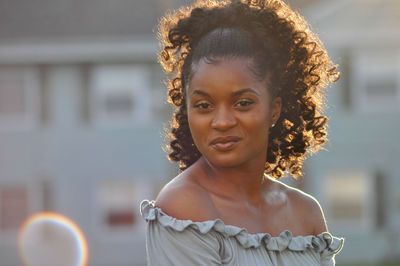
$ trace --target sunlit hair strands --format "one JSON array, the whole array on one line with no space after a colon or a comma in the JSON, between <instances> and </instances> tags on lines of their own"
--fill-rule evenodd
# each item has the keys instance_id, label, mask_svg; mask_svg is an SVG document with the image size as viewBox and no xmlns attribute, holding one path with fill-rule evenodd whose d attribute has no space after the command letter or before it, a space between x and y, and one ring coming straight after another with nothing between
<instances>
[{"instance_id":1,"label":"sunlit hair strands","mask_svg":"<svg viewBox=\"0 0 400 266\"><path fill-rule=\"evenodd\" d=\"M279 119L270 130L265 173L274 178L279 178L286 170L296 177L302 174L303 161L307 155L319 150L326 141L327 117L322 115L324 104L324 88L339 78L339 74L318 37L310 29L305 20L282 1L255 1L222 1L200 0L191 5L169 13L159 21L159 37L162 49L159 55L159 62L168 74L168 101L177 107L172 118L169 136L169 159L178 162L182 171L195 162L201 155L193 142L188 123L186 108L185 88L188 84L194 67L201 59L211 63L226 58L236 58L240 57L251 58L253 63L250 68L255 78L265 81L273 97L282 97L282 109Z\"/></svg>"}]
</instances>

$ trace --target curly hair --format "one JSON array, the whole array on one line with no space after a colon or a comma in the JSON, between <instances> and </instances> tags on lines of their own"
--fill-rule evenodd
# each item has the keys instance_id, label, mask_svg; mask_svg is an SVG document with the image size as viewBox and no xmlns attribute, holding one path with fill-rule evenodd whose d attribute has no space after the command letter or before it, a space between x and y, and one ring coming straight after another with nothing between
<instances>
[{"instance_id":1,"label":"curly hair","mask_svg":"<svg viewBox=\"0 0 400 266\"><path fill-rule=\"evenodd\" d=\"M339 78L339 74L318 37L310 29L306 21L296 12L280 0L237 0L227 1L199 0L189 7L183 7L173 12L169 12L159 22L159 38L162 48L158 59L168 76L168 101L176 107L172 117L169 139L169 160L179 162L180 169L184 170L200 158L201 154L195 146L190 132L186 107L185 91L194 64L201 59L213 60L229 57L247 57L253 59L252 72L263 81L268 75L272 96L282 98L282 110L276 125L270 130L265 173L276 179L280 178L285 172L289 172L296 178L302 175L302 166L306 156L320 149L327 139L327 117L322 115L325 100L324 88Z\"/></svg>"}]
</instances>

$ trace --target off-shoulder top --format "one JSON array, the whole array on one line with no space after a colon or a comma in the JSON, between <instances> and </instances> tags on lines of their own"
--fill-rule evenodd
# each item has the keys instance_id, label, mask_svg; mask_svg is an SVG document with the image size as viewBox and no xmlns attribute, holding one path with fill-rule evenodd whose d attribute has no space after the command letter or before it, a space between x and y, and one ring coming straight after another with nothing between
<instances>
[{"instance_id":1,"label":"off-shoulder top","mask_svg":"<svg viewBox=\"0 0 400 266\"><path fill-rule=\"evenodd\" d=\"M141 204L141 215L147 221L146 238L147 261L149 265L155 266L162 265L176 265L181 266L202 265L206 266L219 265L236 265L240 266L257 265L275 265L284 266L305 265L309 266L318 265L335 265L334 257L343 247L344 239L335 237L326 231L316 236L312 235L302 236L292 236L291 231L283 231L279 236L273 237L267 233L249 234L246 229L231 225L227 225L220 219L195 222L188 220L179 220L164 213L161 209L154 206L154 201L143 200Z\"/></svg>"}]
</instances>

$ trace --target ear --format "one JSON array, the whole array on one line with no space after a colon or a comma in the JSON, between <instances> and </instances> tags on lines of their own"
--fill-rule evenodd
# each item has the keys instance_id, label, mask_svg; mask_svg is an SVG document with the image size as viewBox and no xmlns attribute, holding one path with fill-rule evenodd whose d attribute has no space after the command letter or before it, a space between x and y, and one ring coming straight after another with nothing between
<instances>
[{"instance_id":1,"label":"ear","mask_svg":"<svg viewBox=\"0 0 400 266\"><path fill-rule=\"evenodd\" d=\"M280 116L282 105L282 101L281 97L277 97L272 100L271 109L271 124L275 125L278 120Z\"/></svg>"}]
</instances>

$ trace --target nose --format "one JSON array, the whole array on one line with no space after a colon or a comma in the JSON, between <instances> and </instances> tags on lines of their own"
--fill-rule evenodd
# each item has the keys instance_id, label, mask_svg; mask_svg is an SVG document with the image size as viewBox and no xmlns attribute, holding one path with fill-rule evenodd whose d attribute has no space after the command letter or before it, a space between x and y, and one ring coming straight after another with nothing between
<instances>
[{"instance_id":1,"label":"nose","mask_svg":"<svg viewBox=\"0 0 400 266\"><path fill-rule=\"evenodd\" d=\"M237 120L235 116L234 111L229 107L224 106L220 106L214 110L214 116L211 125L212 128L217 130L224 131L225 131L233 127L237 124Z\"/></svg>"}]
</instances>

